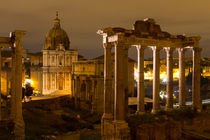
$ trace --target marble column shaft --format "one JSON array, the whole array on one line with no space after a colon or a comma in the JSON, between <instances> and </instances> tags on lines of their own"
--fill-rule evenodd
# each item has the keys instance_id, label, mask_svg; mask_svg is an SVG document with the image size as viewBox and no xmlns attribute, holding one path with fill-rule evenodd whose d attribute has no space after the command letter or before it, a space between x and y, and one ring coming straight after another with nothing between
<instances>
[{"instance_id":1,"label":"marble column shaft","mask_svg":"<svg viewBox=\"0 0 210 140\"><path fill-rule=\"evenodd\" d=\"M175 49L168 47L164 49L166 50L167 63L167 77L166 90L167 96L166 105L166 109L172 109L173 107L173 50Z\"/></svg>"},{"instance_id":2,"label":"marble column shaft","mask_svg":"<svg viewBox=\"0 0 210 140\"><path fill-rule=\"evenodd\" d=\"M185 49L183 48L178 48L179 58L179 107L184 107L186 104L186 95L185 90L186 86L185 79Z\"/></svg>"},{"instance_id":3,"label":"marble column shaft","mask_svg":"<svg viewBox=\"0 0 210 140\"><path fill-rule=\"evenodd\" d=\"M104 44L104 113L103 117L106 118L112 118L112 112L111 107L112 103L111 102L112 86L112 69L111 65L112 63L111 48L111 44Z\"/></svg>"},{"instance_id":4,"label":"marble column shaft","mask_svg":"<svg viewBox=\"0 0 210 140\"><path fill-rule=\"evenodd\" d=\"M138 75L137 90L137 113L143 113L144 111L144 49L146 48L140 45L139 45L137 46L136 46L138 54Z\"/></svg>"},{"instance_id":5,"label":"marble column shaft","mask_svg":"<svg viewBox=\"0 0 210 140\"><path fill-rule=\"evenodd\" d=\"M200 69L200 56L201 48L195 47L191 49L193 49L193 68L192 83L192 97L193 105L192 103L193 108L197 110L197 111L201 111L202 107L202 105L200 95L200 78L201 74Z\"/></svg>"},{"instance_id":6,"label":"marble column shaft","mask_svg":"<svg viewBox=\"0 0 210 140\"><path fill-rule=\"evenodd\" d=\"M152 47L153 53L153 106L152 113L156 113L159 109L160 111L159 97L160 99L159 94L160 78L160 53L159 55L160 51L160 48L156 47Z\"/></svg>"}]
</instances>

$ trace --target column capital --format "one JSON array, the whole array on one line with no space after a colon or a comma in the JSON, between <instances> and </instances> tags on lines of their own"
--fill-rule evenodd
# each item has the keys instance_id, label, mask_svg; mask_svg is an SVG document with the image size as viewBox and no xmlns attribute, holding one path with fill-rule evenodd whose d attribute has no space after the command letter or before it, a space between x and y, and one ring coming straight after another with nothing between
<instances>
[{"instance_id":1,"label":"column capital","mask_svg":"<svg viewBox=\"0 0 210 140\"><path fill-rule=\"evenodd\" d=\"M111 49L112 48L112 44L110 43L103 43L103 48L105 49L108 48L106 49Z\"/></svg>"},{"instance_id":2,"label":"column capital","mask_svg":"<svg viewBox=\"0 0 210 140\"><path fill-rule=\"evenodd\" d=\"M173 52L175 49L176 48L170 47L163 47L163 49L167 52Z\"/></svg>"},{"instance_id":3,"label":"column capital","mask_svg":"<svg viewBox=\"0 0 210 140\"><path fill-rule=\"evenodd\" d=\"M192 47L191 49L192 51L201 52L202 50L202 48L196 47Z\"/></svg>"},{"instance_id":4,"label":"column capital","mask_svg":"<svg viewBox=\"0 0 210 140\"><path fill-rule=\"evenodd\" d=\"M121 49L128 49L132 46L130 44L125 42L126 41L116 41L114 42L113 42L115 47L120 46L123 48Z\"/></svg>"},{"instance_id":5,"label":"column capital","mask_svg":"<svg viewBox=\"0 0 210 140\"><path fill-rule=\"evenodd\" d=\"M186 48L177 48L177 51L180 52L185 52L186 50Z\"/></svg>"},{"instance_id":6,"label":"column capital","mask_svg":"<svg viewBox=\"0 0 210 140\"><path fill-rule=\"evenodd\" d=\"M154 51L160 51L162 48L163 47L155 46L151 46L150 48Z\"/></svg>"},{"instance_id":7,"label":"column capital","mask_svg":"<svg viewBox=\"0 0 210 140\"><path fill-rule=\"evenodd\" d=\"M132 45L135 46L137 50L143 50L148 46L140 45Z\"/></svg>"}]
</instances>

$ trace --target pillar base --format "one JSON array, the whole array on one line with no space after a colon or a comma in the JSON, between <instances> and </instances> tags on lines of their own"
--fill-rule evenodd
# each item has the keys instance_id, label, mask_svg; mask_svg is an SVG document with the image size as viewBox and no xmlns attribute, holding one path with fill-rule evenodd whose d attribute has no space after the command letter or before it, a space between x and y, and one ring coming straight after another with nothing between
<instances>
[{"instance_id":1,"label":"pillar base","mask_svg":"<svg viewBox=\"0 0 210 140\"><path fill-rule=\"evenodd\" d=\"M142 115L146 113L141 111L136 111L137 112L134 114L138 115Z\"/></svg>"},{"instance_id":2,"label":"pillar base","mask_svg":"<svg viewBox=\"0 0 210 140\"><path fill-rule=\"evenodd\" d=\"M151 113L154 114L155 114L159 111L161 110L159 109L152 109Z\"/></svg>"},{"instance_id":3,"label":"pillar base","mask_svg":"<svg viewBox=\"0 0 210 140\"><path fill-rule=\"evenodd\" d=\"M102 117L102 122L101 127L103 128L103 132L101 129L101 132L102 140L130 140L130 130L128 126L128 122L127 124L124 120L117 120L113 121L104 119Z\"/></svg>"},{"instance_id":4,"label":"pillar base","mask_svg":"<svg viewBox=\"0 0 210 140\"><path fill-rule=\"evenodd\" d=\"M173 110L173 107L165 107L165 111L169 111Z\"/></svg>"},{"instance_id":5,"label":"pillar base","mask_svg":"<svg viewBox=\"0 0 210 140\"><path fill-rule=\"evenodd\" d=\"M185 105L179 105L179 108L185 108L187 106Z\"/></svg>"},{"instance_id":6,"label":"pillar base","mask_svg":"<svg viewBox=\"0 0 210 140\"><path fill-rule=\"evenodd\" d=\"M104 113L101 120L101 136L105 138L107 138L103 140L106 140L107 139L107 140L111 137L113 132L112 131L110 128L112 128L113 117L112 114L106 114Z\"/></svg>"},{"instance_id":7,"label":"pillar base","mask_svg":"<svg viewBox=\"0 0 210 140\"><path fill-rule=\"evenodd\" d=\"M197 107L192 107L192 109L199 113L202 112L202 109Z\"/></svg>"},{"instance_id":8,"label":"pillar base","mask_svg":"<svg viewBox=\"0 0 210 140\"><path fill-rule=\"evenodd\" d=\"M130 128L128 127L128 123L123 120L115 120L114 122L113 120L114 128L114 140L129 140L131 139L130 134Z\"/></svg>"}]
</instances>

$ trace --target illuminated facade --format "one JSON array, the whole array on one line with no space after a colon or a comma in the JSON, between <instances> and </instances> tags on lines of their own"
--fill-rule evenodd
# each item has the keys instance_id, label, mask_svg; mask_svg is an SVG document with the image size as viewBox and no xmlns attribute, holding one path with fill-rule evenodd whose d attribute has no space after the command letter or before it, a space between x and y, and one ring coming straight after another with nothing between
<instances>
[{"instance_id":1,"label":"illuminated facade","mask_svg":"<svg viewBox=\"0 0 210 140\"><path fill-rule=\"evenodd\" d=\"M62 91L66 91L70 93L71 91L71 72L72 62L77 61L78 57L78 52L74 50L70 50L70 42L67 33L61 28L60 24L60 20L58 19L58 15L57 15L55 20L54 21L54 25L52 29L47 33L45 40L45 45L43 51L43 68L42 66L43 72L43 94L50 94L59 90Z\"/></svg>"}]
</instances>

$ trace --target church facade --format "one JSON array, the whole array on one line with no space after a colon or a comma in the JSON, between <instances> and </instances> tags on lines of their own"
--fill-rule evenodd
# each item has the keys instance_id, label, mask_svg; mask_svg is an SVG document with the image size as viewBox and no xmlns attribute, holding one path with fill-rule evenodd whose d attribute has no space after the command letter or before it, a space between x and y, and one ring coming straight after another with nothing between
<instances>
[{"instance_id":1,"label":"church facade","mask_svg":"<svg viewBox=\"0 0 210 140\"><path fill-rule=\"evenodd\" d=\"M62 29L60 24L60 20L57 15L55 20L54 18L54 24L52 29L46 34L45 43L43 50L43 68L42 66L43 74L43 82L42 93L46 95L47 94L51 94L58 91L71 92L71 74L72 64L74 61L78 61L78 52L75 50L71 50L70 47L70 43L69 38L66 32Z\"/></svg>"}]
</instances>

